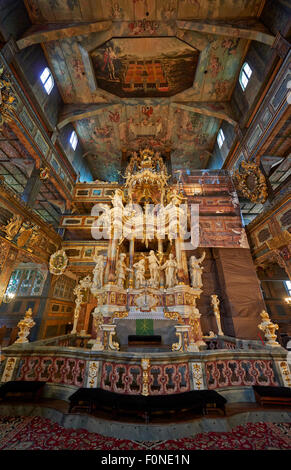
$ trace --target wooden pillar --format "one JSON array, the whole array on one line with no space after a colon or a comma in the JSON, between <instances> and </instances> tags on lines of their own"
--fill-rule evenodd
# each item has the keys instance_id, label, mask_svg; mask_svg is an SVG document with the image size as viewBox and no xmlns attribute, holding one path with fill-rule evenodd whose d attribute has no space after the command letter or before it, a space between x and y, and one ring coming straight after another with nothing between
<instances>
[{"instance_id":1,"label":"wooden pillar","mask_svg":"<svg viewBox=\"0 0 291 470\"><path fill-rule=\"evenodd\" d=\"M130 240L129 251L129 268L133 270L134 252L135 240L133 236ZM133 271L129 271L129 287L132 288L134 284L134 273Z\"/></svg>"},{"instance_id":2,"label":"wooden pillar","mask_svg":"<svg viewBox=\"0 0 291 470\"><path fill-rule=\"evenodd\" d=\"M213 251L216 262L221 295L221 300L224 304L224 309L228 314L222 318L224 333L227 335L234 336L238 338L259 340L258 331L258 325L260 322L260 314L263 309L266 309L262 295L260 285L249 249L235 248L215 248Z\"/></svg>"},{"instance_id":3,"label":"wooden pillar","mask_svg":"<svg viewBox=\"0 0 291 470\"><path fill-rule=\"evenodd\" d=\"M8 242L1 240L0 243L0 252L1 256L0 265L0 306L1 304L8 284L12 273L15 268L18 261L17 260L18 250L14 247Z\"/></svg>"}]
</instances>

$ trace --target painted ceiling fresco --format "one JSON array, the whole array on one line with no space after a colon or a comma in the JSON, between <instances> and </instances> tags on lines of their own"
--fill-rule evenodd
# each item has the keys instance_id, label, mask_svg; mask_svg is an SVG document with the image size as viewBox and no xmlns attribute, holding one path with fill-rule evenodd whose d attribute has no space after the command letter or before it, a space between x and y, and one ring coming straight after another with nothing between
<instances>
[{"instance_id":1,"label":"painted ceiling fresco","mask_svg":"<svg viewBox=\"0 0 291 470\"><path fill-rule=\"evenodd\" d=\"M235 21L248 17L257 18L262 4L261 0L66 0L24 0L32 21L44 35L48 24L58 23L68 25L78 22L109 21L102 32L92 32L88 26L88 34L51 40L43 40L42 45L65 105L83 110L77 118L78 110L71 118L69 111L63 111L68 121L72 122L81 141L85 158L88 163L94 178L114 181L119 176L122 149L132 150L146 145L158 150L171 149L172 168L196 169L206 167L209 158L213 151L218 130L226 114L228 122L236 124L229 114L228 104L249 44L248 39L211 34L201 31L193 31L179 25L179 20L226 20Z\"/></svg>"},{"instance_id":2,"label":"painted ceiling fresco","mask_svg":"<svg viewBox=\"0 0 291 470\"><path fill-rule=\"evenodd\" d=\"M133 20L139 20L146 18L149 20L161 20L198 18L202 19L217 18L231 18L256 16L261 4L261 0L147 0L25 0L28 9L31 17L35 23L58 22L64 22L69 20L78 21L89 21L107 18L126 21Z\"/></svg>"},{"instance_id":3,"label":"painted ceiling fresco","mask_svg":"<svg viewBox=\"0 0 291 470\"><path fill-rule=\"evenodd\" d=\"M175 38L132 38L131 40L125 39L112 39L91 53L93 65L99 87L121 97L154 97L171 96L191 87L193 84L199 51L190 47L181 41Z\"/></svg>"}]
</instances>

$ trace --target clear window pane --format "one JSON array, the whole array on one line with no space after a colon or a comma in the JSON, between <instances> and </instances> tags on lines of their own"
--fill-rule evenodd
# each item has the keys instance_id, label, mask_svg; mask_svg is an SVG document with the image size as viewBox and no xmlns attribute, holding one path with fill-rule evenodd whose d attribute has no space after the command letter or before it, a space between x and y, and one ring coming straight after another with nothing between
<instances>
[{"instance_id":1,"label":"clear window pane","mask_svg":"<svg viewBox=\"0 0 291 470\"><path fill-rule=\"evenodd\" d=\"M11 275L7 288L5 293L8 294L16 294L16 293L18 289L19 283L21 276L22 273L21 270L15 270Z\"/></svg>"},{"instance_id":2,"label":"clear window pane","mask_svg":"<svg viewBox=\"0 0 291 470\"><path fill-rule=\"evenodd\" d=\"M245 68L243 68L248 78L250 78L250 77L252 73L252 71L247 62L246 64L245 62L244 67Z\"/></svg>"},{"instance_id":3,"label":"clear window pane","mask_svg":"<svg viewBox=\"0 0 291 470\"><path fill-rule=\"evenodd\" d=\"M243 71L242 78L242 83L244 87L245 89L248 83L248 78Z\"/></svg>"},{"instance_id":4,"label":"clear window pane","mask_svg":"<svg viewBox=\"0 0 291 470\"><path fill-rule=\"evenodd\" d=\"M45 88L47 92L47 94L51 94L50 93L53 87L53 80L51 76L49 76L49 77L44 85Z\"/></svg>"},{"instance_id":5,"label":"clear window pane","mask_svg":"<svg viewBox=\"0 0 291 470\"><path fill-rule=\"evenodd\" d=\"M252 70L248 64L249 63L244 63L244 64L241 70L239 80L241 86L244 92L248 84L250 78L252 74Z\"/></svg>"},{"instance_id":6,"label":"clear window pane","mask_svg":"<svg viewBox=\"0 0 291 470\"><path fill-rule=\"evenodd\" d=\"M225 139L224 133L223 133L222 129L220 129L217 136L217 140L219 148L221 148Z\"/></svg>"},{"instance_id":7,"label":"clear window pane","mask_svg":"<svg viewBox=\"0 0 291 470\"><path fill-rule=\"evenodd\" d=\"M73 131L71 135L70 140L71 148L72 146L73 150L75 150L78 142L78 139L75 131Z\"/></svg>"},{"instance_id":8,"label":"clear window pane","mask_svg":"<svg viewBox=\"0 0 291 470\"><path fill-rule=\"evenodd\" d=\"M49 95L54 85L54 81L50 70L48 69L50 68L45 68L40 77L40 78L47 93Z\"/></svg>"},{"instance_id":9,"label":"clear window pane","mask_svg":"<svg viewBox=\"0 0 291 470\"><path fill-rule=\"evenodd\" d=\"M43 281L43 276L41 273L37 272L35 277L31 293L31 295L40 295L41 293Z\"/></svg>"},{"instance_id":10,"label":"clear window pane","mask_svg":"<svg viewBox=\"0 0 291 470\"><path fill-rule=\"evenodd\" d=\"M50 70L47 68L45 68L40 77L41 80L43 84L45 83L50 74Z\"/></svg>"},{"instance_id":11,"label":"clear window pane","mask_svg":"<svg viewBox=\"0 0 291 470\"><path fill-rule=\"evenodd\" d=\"M35 276L35 271L33 270L28 270L24 272L24 273L21 284L19 290L19 295L22 296L29 296L31 291L32 284Z\"/></svg>"}]
</instances>

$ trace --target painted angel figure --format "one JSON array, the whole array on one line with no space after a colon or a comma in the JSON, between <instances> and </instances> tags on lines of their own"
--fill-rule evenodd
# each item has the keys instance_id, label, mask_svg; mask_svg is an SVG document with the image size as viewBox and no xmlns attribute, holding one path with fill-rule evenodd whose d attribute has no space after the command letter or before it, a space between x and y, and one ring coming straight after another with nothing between
<instances>
[{"instance_id":1,"label":"painted angel figure","mask_svg":"<svg viewBox=\"0 0 291 470\"><path fill-rule=\"evenodd\" d=\"M204 251L202 256L201 257L197 259L194 255L190 257L189 265L190 269L191 285L196 288L202 288L203 283L202 282L202 273L204 268L200 266L200 262L201 264L205 258L206 253Z\"/></svg>"},{"instance_id":2,"label":"painted angel figure","mask_svg":"<svg viewBox=\"0 0 291 470\"><path fill-rule=\"evenodd\" d=\"M173 254L171 253L170 252L169 258L160 268L161 270L165 269L166 279L166 287L169 288L173 287L178 284L177 283L177 268L178 266Z\"/></svg>"}]
</instances>

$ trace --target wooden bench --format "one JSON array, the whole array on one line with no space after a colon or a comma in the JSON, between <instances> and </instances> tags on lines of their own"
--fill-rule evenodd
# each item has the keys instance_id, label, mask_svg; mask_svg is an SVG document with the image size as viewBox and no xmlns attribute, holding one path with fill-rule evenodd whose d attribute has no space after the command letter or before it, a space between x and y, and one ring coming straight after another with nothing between
<instances>
[{"instance_id":1,"label":"wooden bench","mask_svg":"<svg viewBox=\"0 0 291 470\"><path fill-rule=\"evenodd\" d=\"M284 405L291 406L291 388L287 387L271 386L253 386L253 388L256 400L262 407L267 404Z\"/></svg>"},{"instance_id":2,"label":"wooden bench","mask_svg":"<svg viewBox=\"0 0 291 470\"><path fill-rule=\"evenodd\" d=\"M132 413L143 416L148 423L152 413L168 414L171 412L190 411L203 415L209 410L209 407L222 410L225 415L225 404L227 400L216 392L207 390L186 392L177 394L161 395L153 395L147 396L139 395L121 394L108 391L98 388L94 389L88 388L81 388L69 397L70 404L69 408L69 412L76 411L86 411L90 413L96 410L103 410L110 411L115 417L122 413Z\"/></svg>"},{"instance_id":3,"label":"wooden bench","mask_svg":"<svg viewBox=\"0 0 291 470\"><path fill-rule=\"evenodd\" d=\"M4 400L12 397L17 398L21 397L22 398L28 394L32 395L33 399L36 400L38 399L44 386L47 382L39 381L10 381L3 384L0 388L0 399Z\"/></svg>"}]
</instances>

